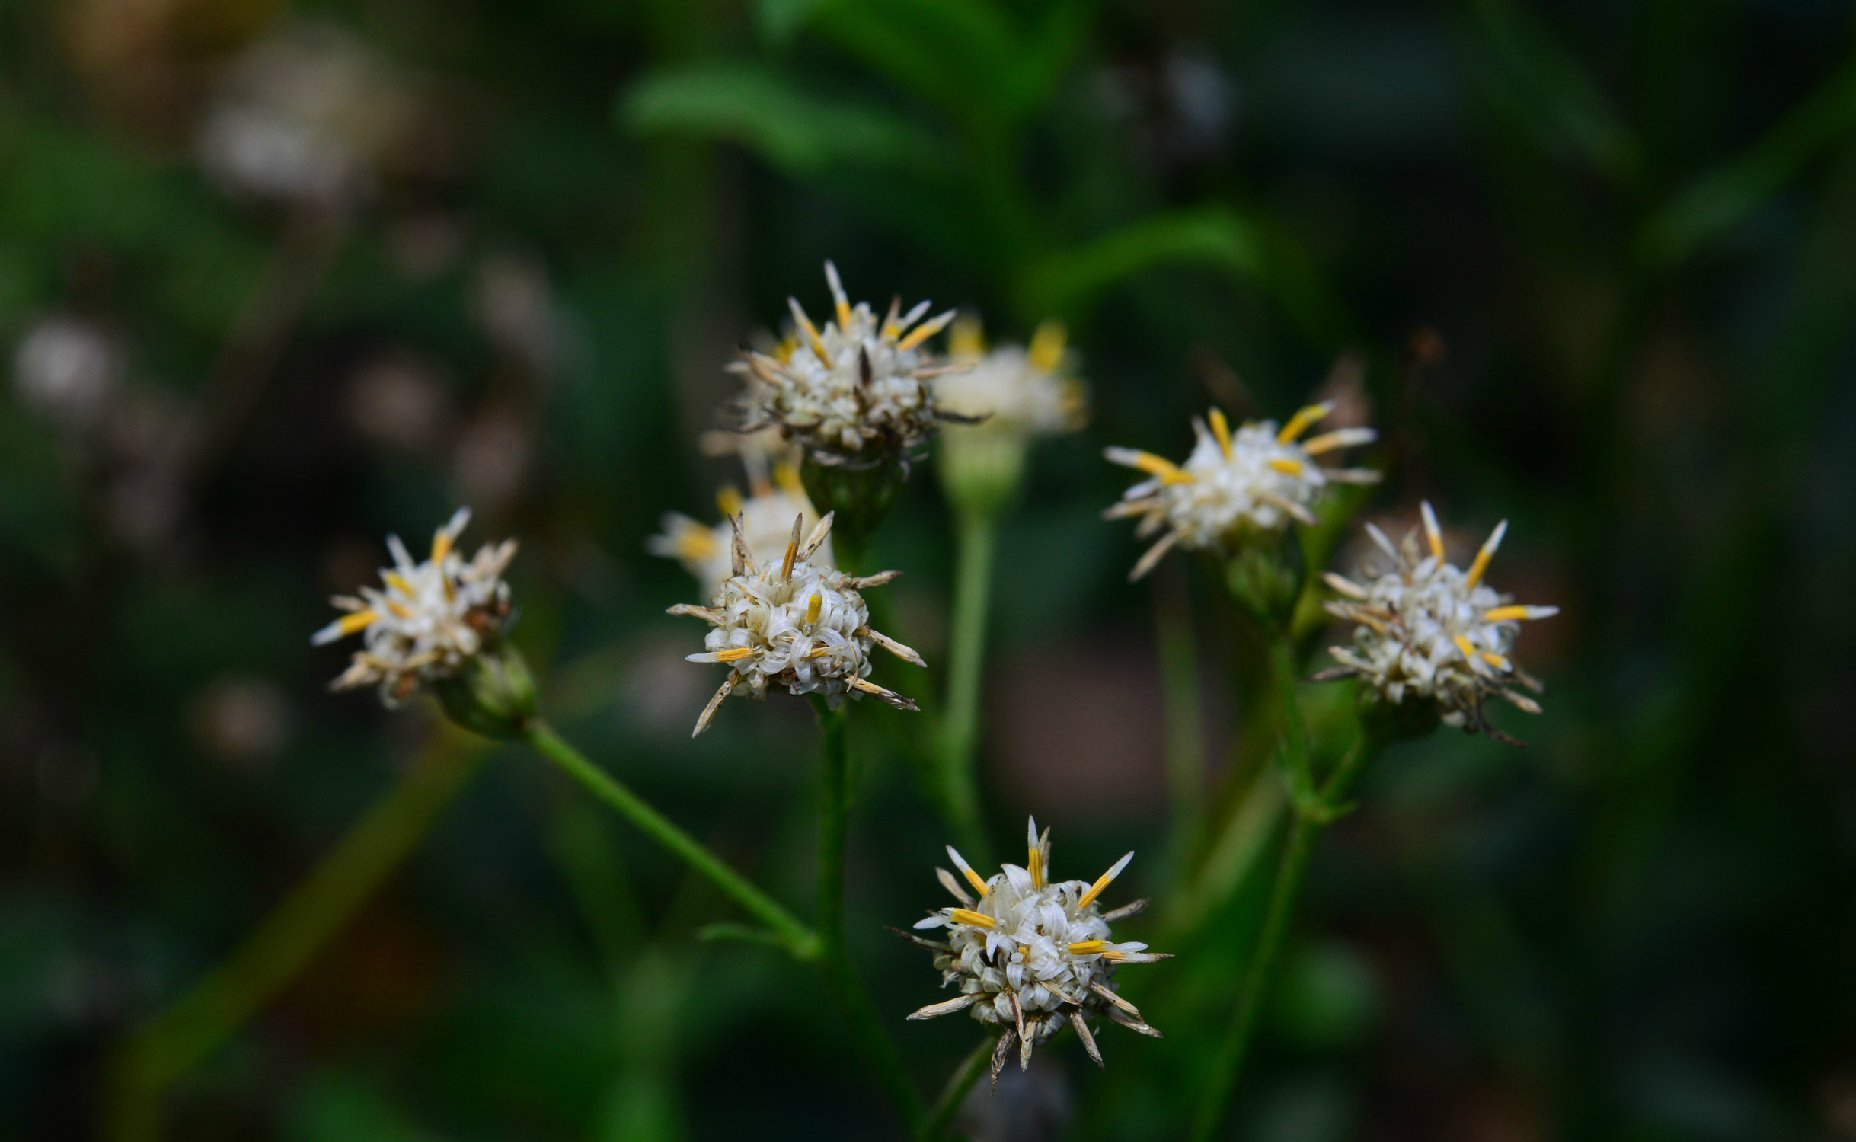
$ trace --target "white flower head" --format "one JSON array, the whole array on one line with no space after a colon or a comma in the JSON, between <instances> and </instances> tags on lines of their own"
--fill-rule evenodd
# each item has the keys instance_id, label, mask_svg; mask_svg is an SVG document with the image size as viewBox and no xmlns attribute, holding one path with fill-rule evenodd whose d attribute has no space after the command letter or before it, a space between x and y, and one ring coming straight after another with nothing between
<instances>
[{"instance_id":1,"label":"white flower head","mask_svg":"<svg viewBox=\"0 0 1856 1142\"><path fill-rule=\"evenodd\" d=\"M1339 666L1316 676L1322 678L1357 676L1388 704L1433 702L1443 723L1513 742L1487 725L1483 710L1485 699L1496 694L1528 713L1539 713L1538 703L1514 688L1514 683L1538 693L1541 684L1512 663L1510 655L1522 621L1542 619L1559 613L1555 606L1516 604L1484 583L1482 578L1505 533L1506 521L1499 523L1465 571L1448 561L1435 514L1428 502L1421 505L1424 545L1413 531L1396 547L1379 528L1368 522L1368 533L1389 564L1365 568L1355 580L1330 573L1323 578L1342 597L1326 604L1331 614L1357 624L1352 645L1330 649Z\"/></svg>"},{"instance_id":2,"label":"white flower head","mask_svg":"<svg viewBox=\"0 0 1856 1142\"><path fill-rule=\"evenodd\" d=\"M1279 533L1292 522L1313 523L1312 507L1332 483L1375 483L1379 473L1363 469L1322 469L1316 458L1331 451L1373 442L1375 431L1365 427L1338 428L1303 441L1301 435L1331 412L1331 402L1304 407L1279 429L1273 421L1243 423L1233 433L1222 411L1213 407L1205 420L1194 420L1195 446L1182 466L1153 454L1125 448L1108 448L1108 460L1146 472L1149 478L1131 487L1105 514L1109 518L1138 517L1137 536L1144 538L1161 531L1165 533L1138 560L1130 577L1138 580L1171 548L1232 551L1253 538Z\"/></svg>"},{"instance_id":3,"label":"white flower head","mask_svg":"<svg viewBox=\"0 0 1856 1142\"><path fill-rule=\"evenodd\" d=\"M713 596L732 571L732 518L739 517L749 552L762 565L779 559L788 541L792 522L796 516L817 517L793 467L775 466L771 480L754 480L745 499L735 487L723 487L717 497L724 520L711 526L679 513L666 513L663 518L664 532L645 541L650 554L676 559L696 578L705 596ZM829 538L809 559L815 565L833 567Z\"/></svg>"},{"instance_id":4,"label":"white flower head","mask_svg":"<svg viewBox=\"0 0 1856 1142\"><path fill-rule=\"evenodd\" d=\"M850 304L833 264L824 267L834 302L834 316L820 330L794 298L789 300L796 336L771 353L748 349L730 369L746 379L746 432L774 423L815 462L865 467L904 461L950 417L939 410L929 381L947 369L927 348L927 343L953 319L953 310L922 320L930 305L923 301L904 315L897 299L883 318L865 303Z\"/></svg>"},{"instance_id":5,"label":"white flower head","mask_svg":"<svg viewBox=\"0 0 1856 1142\"><path fill-rule=\"evenodd\" d=\"M713 627L705 636L705 651L686 656L689 661L727 664L731 671L699 716L692 737L706 729L723 700L737 690L761 699L772 689L799 695L817 692L834 708L848 695L870 694L899 709L917 710L915 702L868 680L873 645L913 664L925 665L916 651L871 628L861 590L893 581L900 573L892 570L861 577L846 574L816 559L829 535L832 518L828 513L802 540L803 515L794 520L782 558L762 564L751 554L739 516L732 517L731 570L707 607L678 603L668 613L701 618Z\"/></svg>"},{"instance_id":6,"label":"white flower head","mask_svg":"<svg viewBox=\"0 0 1856 1142\"><path fill-rule=\"evenodd\" d=\"M1037 329L1028 346L1002 345L987 351L977 322L965 319L955 323L950 335L950 362L968 367L950 372L936 382L936 399L942 410L985 421L967 430L954 430L950 439L972 432L1004 431L1025 437L1066 433L1081 428L1087 413L1086 391L1080 381L1066 373L1066 331L1060 323L1046 322Z\"/></svg>"},{"instance_id":7,"label":"white flower head","mask_svg":"<svg viewBox=\"0 0 1856 1142\"><path fill-rule=\"evenodd\" d=\"M348 689L378 683L383 703L394 708L412 696L424 684L457 675L470 660L500 637L511 615L510 591L502 576L518 548L514 539L482 547L468 562L456 551L456 540L469 521L469 508L461 508L435 534L428 560L416 563L396 535L386 540L394 565L381 570L382 587L361 587L357 596L336 596L331 602L346 614L312 635L312 644L322 645L359 632L364 640L347 670L332 683L332 689Z\"/></svg>"},{"instance_id":8,"label":"white flower head","mask_svg":"<svg viewBox=\"0 0 1856 1142\"><path fill-rule=\"evenodd\" d=\"M1006 865L990 879L982 879L951 845L946 851L972 893L949 871L937 868L938 880L959 903L936 911L913 926L916 930L945 929L945 940L909 939L936 952L933 965L942 972L944 986L957 987L959 995L914 1011L909 1019L926 1019L965 1010L982 1023L1002 1030L991 1064L995 1079L1015 1043L1022 1069L1028 1064L1033 1048L1069 1024L1097 1065L1103 1063L1089 1021L1101 1016L1147 1036L1159 1035L1117 991L1113 974L1117 965L1150 963L1170 957L1148 951L1145 943L1113 941L1109 924L1143 910L1143 900L1103 913L1098 898L1133 859L1130 851L1093 882L1051 880L1049 830L1039 833L1034 819L1027 822L1027 866Z\"/></svg>"}]
</instances>

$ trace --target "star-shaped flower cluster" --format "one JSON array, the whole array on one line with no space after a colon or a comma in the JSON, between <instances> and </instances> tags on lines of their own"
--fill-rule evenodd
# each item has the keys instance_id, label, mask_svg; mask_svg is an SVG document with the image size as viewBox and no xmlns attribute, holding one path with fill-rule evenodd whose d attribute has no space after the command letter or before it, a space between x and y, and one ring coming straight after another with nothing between
<instances>
[{"instance_id":1,"label":"star-shaped flower cluster","mask_svg":"<svg viewBox=\"0 0 1856 1142\"><path fill-rule=\"evenodd\" d=\"M1377 481L1379 473L1361 469L1323 469L1316 458L1334 450L1370 443L1376 436L1370 427L1339 428L1303 441L1302 434L1330 413L1332 405L1325 403L1302 408L1279 429L1273 421L1244 423L1233 432L1221 410L1213 408L1205 420L1194 420L1195 446L1182 466L1153 454L1125 448L1107 449L1108 460L1146 472L1149 478L1131 487L1105 514L1109 518L1138 518L1137 537L1165 532L1137 561L1130 578L1140 579L1173 547L1232 551L1254 536L1278 533L1292 522L1313 523L1312 507L1331 483L1368 483Z\"/></svg>"},{"instance_id":2,"label":"star-shaped flower cluster","mask_svg":"<svg viewBox=\"0 0 1856 1142\"><path fill-rule=\"evenodd\" d=\"M1339 666L1316 676L1322 678L1357 676L1387 703L1434 703L1443 723L1513 741L1487 725L1484 715L1485 699L1496 694L1528 713L1539 713L1539 705L1514 684L1539 693L1541 685L1512 662L1510 655L1522 622L1550 617L1559 611L1553 606L1516 604L1483 582L1484 574L1506 531L1506 520L1498 525L1465 571L1448 561L1436 517L1428 502L1421 505L1424 545L1412 531L1396 547L1377 526L1367 524L1368 534L1390 564L1365 568L1356 580L1329 573L1323 578L1342 597L1326 604L1331 614L1357 624L1352 645L1330 649Z\"/></svg>"},{"instance_id":3,"label":"star-shaped flower cluster","mask_svg":"<svg viewBox=\"0 0 1856 1142\"><path fill-rule=\"evenodd\" d=\"M731 671L699 716L692 736L706 729L723 700L737 690L762 699L772 689L799 695L817 692L834 708L848 695L870 694L899 709L917 710L915 702L868 680L873 645L917 666L925 664L914 650L871 628L862 590L892 581L900 572L886 571L861 578L836 570L818 557L830 533L832 517L829 513L802 539L803 515L795 519L782 559L762 565L751 555L739 516L732 517L731 571L707 606L678 604L669 613L701 618L713 627L705 637L705 651L687 656L689 661L727 664Z\"/></svg>"},{"instance_id":4,"label":"star-shaped flower cluster","mask_svg":"<svg viewBox=\"0 0 1856 1142\"><path fill-rule=\"evenodd\" d=\"M331 684L334 689L349 689L378 683L383 702L391 708L403 703L425 684L456 675L475 656L500 637L511 613L509 586L501 579L518 546L513 539L480 548L468 562L457 553L456 540L469 521L469 510L461 507L435 535L428 560L415 563L396 535L386 540L394 565L381 570L382 587L362 587L356 596L337 596L331 602L347 613L314 634L312 644L322 645L359 632L364 638L348 669Z\"/></svg>"},{"instance_id":5,"label":"star-shaped flower cluster","mask_svg":"<svg viewBox=\"0 0 1856 1142\"><path fill-rule=\"evenodd\" d=\"M910 938L935 952L934 966L942 972L944 985L958 988L958 996L917 1009L909 1019L925 1019L966 1010L979 1022L1002 1029L991 1063L995 1078L1016 1043L1021 1067L1027 1066L1034 1046L1049 1039L1066 1024L1074 1029L1093 1061L1103 1064L1089 1021L1100 1015L1147 1036L1159 1035L1115 989L1116 965L1152 963L1167 956L1148 952L1145 943L1113 941L1109 924L1143 910L1144 900L1102 913L1098 898L1133 859L1129 852L1093 882L1051 880L1049 830L1040 834L1033 819L1027 829L1028 860L1025 867L1007 864L990 879L982 879L950 845L947 852L972 892L944 868L937 871L940 881L959 905L940 909L914 925L916 930L945 929L944 941Z\"/></svg>"}]
</instances>

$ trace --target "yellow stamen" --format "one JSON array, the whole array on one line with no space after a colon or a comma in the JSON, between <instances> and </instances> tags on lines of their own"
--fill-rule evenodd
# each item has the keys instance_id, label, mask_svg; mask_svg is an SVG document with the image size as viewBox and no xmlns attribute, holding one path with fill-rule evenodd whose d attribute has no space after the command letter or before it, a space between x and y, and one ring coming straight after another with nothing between
<instances>
[{"instance_id":1,"label":"yellow stamen","mask_svg":"<svg viewBox=\"0 0 1856 1142\"><path fill-rule=\"evenodd\" d=\"M811 659L823 657L831 653L832 647L828 645L818 645L809 650L804 657Z\"/></svg>"},{"instance_id":2,"label":"yellow stamen","mask_svg":"<svg viewBox=\"0 0 1856 1142\"><path fill-rule=\"evenodd\" d=\"M1115 877L1115 872L1111 871L1097 878L1090 887L1077 901L1075 909L1079 912L1094 902L1109 885Z\"/></svg>"},{"instance_id":3,"label":"yellow stamen","mask_svg":"<svg viewBox=\"0 0 1856 1142\"><path fill-rule=\"evenodd\" d=\"M717 503L724 518L739 515L744 507L742 496L738 489L731 485L726 485L717 490Z\"/></svg>"},{"instance_id":4,"label":"yellow stamen","mask_svg":"<svg viewBox=\"0 0 1856 1142\"><path fill-rule=\"evenodd\" d=\"M1233 453L1232 441L1228 421L1221 409L1212 408L1208 416L1209 426L1215 437L1226 460L1231 460Z\"/></svg>"},{"instance_id":5,"label":"yellow stamen","mask_svg":"<svg viewBox=\"0 0 1856 1142\"><path fill-rule=\"evenodd\" d=\"M1068 944L1068 951L1073 955L1084 955L1101 954L1108 950L1107 942L1100 940L1087 940Z\"/></svg>"},{"instance_id":6,"label":"yellow stamen","mask_svg":"<svg viewBox=\"0 0 1856 1142\"><path fill-rule=\"evenodd\" d=\"M953 908L948 911L948 919L953 922L990 930L996 927L996 923L993 918L973 910L962 908Z\"/></svg>"},{"instance_id":7,"label":"yellow stamen","mask_svg":"<svg viewBox=\"0 0 1856 1142\"><path fill-rule=\"evenodd\" d=\"M1483 661L1500 671L1506 672L1509 668L1509 662L1505 657L1497 653L1489 651L1483 651L1480 655Z\"/></svg>"},{"instance_id":8,"label":"yellow stamen","mask_svg":"<svg viewBox=\"0 0 1856 1142\"><path fill-rule=\"evenodd\" d=\"M1462 635L1456 635L1453 639L1455 645L1467 660L1473 662L1478 656L1478 652L1466 637Z\"/></svg>"},{"instance_id":9,"label":"yellow stamen","mask_svg":"<svg viewBox=\"0 0 1856 1142\"><path fill-rule=\"evenodd\" d=\"M379 619L378 613L372 610L364 610L345 615L336 623L340 636L347 636L365 629Z\"/></svg>"},{"instance_id":10,"label":"yellow stamen","mask_svg":"<svg viewBox=\"0 0 1856 1142\"><path fill-rule=\"evenodd\" d=\"M1303 407L1295 413L1279 432L1277 438L1280 443L1288 443L1294 440L1331 411L1331 404L1324 402Z\"/></svg>"},{"instance_id":11,"label":"yellow stamen","mask_svg":"<svg viewBox=\"0 0 1856 1142\"><path fill-rule=\"evenodd\" d=\"M1426 535L1428 545L1433 556L1440 561L1445 559L1445 551L1442 535L1434 513L1427 501L1421 501L1421 519Z\"/></svg>"},{"instance_id":12,"label":"yellow stamen","mask_svg":"<svg viewBox=\"0 0 1856 1142\"><path fill-rule=\"evenodd\" d=\"M410 620L412 617L412 612L406 607L396 601L388 600L386 603L388 610L395 616L403 620Z\"/></svg>"},{"instance_id":13,"label":"yellow stamen","mask_svg":"<svg viewBox=\"0 0 1856 1142\"><path fill-rule=\"evenodd\" d=\"M742 646L729 648L715 652L715 660L719 663L730 663L742 660L751 656L754 652L752 647Z\"/></svg>"},{"instance_id":14,"label":"yellow stamen","mask_svg":"<svg viewBox=\"0 0 1856 1142\"><path fill-rule=\"evenodd\" d=\"M793 567L796 560L799 543L799 538L796 534L790 541L783 557L781 577L790 580ZM815 594L814 598L815 602L817 598Z\"/></svg>"},{"instance_id":15,"label":"yellow stamen","mask_svg":"<svg viewBox=\"0 0 1856 1142\"><path fill-rule=\"evenodd\" d=\"M1159 479L1163 484L1172 485L1191 483L1196 482L1190 473L1159 456L1142 451L1136 451L1129 454L1128 461L1130 465Z\"/></svg>"},{"instance_id":16,"label":"yellow stamen","mask_svg":"<svg viewBox=\"0 0 1856 1142\"><path fill-rule=\"evenodd\" d=\"M676 540L679 556L686 560L699 561L711 557L716 551L716 541L713 534L706 529L696 526L691 526L683 531Z\"/></svg>"},{"instance_id":17,"label":"yellow stamen","mask_svg":"<svg viewBox=\"0 0 1856 1142\"><path fill-rule=\"evenodd\" d=\"M1063 324L1055 321L1046 321L1037 328L1028 347L1028 359L1033 368L1045 373L1055 372L1061 364L1066 344L1067 332Z\"/></svg>"},{"instance_id":18,"label":"yellow stamen","mask_svg":"<svg viewBox=\"0 0 1856 1142\"><path fill-rule=\"evenodd\" d=\"M383 576L384 580L389 586L402 593L410 595L414 593L413 589L406 579L394 572L388 572Z\"/></svg>"},{"instance_id":19,"label":"yellow stamen","mask_svg":"<svg viewBox=\"0 0 1856 1142\"><path fill-rule=\"evenodd\" d=\"M1485 622L1495 622L1524 620L1530 618L1531 608L1525 605L1507 605L1493 608L1483 613L1481 617Z\"/></svg>"},{"instance_id":20,"label":"yellow stamen","mask_svg":"<svg viewBox=\"0 0 1856 1142\"><path fill-rule=\"evenodd\" d=\"M452 549L454 542L454 537L448 532L441 530L435 534L431 551L431 561L435 564L442 563Z\"/></svg>"},{"instance_id":21,"label":"yellow stamen","mask_svg":"<svg viewBox=\"0 0 1856 1142\"><path fill-rule=\"evenodd\" d=\"M797 341L789 335L782 338L775 347L773 355L782 364L790 364L793 354L797 347Z\"/></svg>"},{"instance_id":22,"label":"yellow stamen","mask_svg":"<svg viewBox=\"0 0 1856 1142\"><path fill-rule=\"evenodd\" d=\"M803 485L797 468L790 464L782 463L774 466L772 472L772 480L780 489L793 496L800 497L804 495Z\"/></svg>"},{"instance_id":23,"label":"yellow stamen","mask_svg":"<svg viewBox=\"0 0 1856 1142\"><path fill-rule=\"evenodd\" d=\"M1480 581L1498 547L1507 527L1505 519L1496 528L1488 540L1479 550L1477 555L1465 575L1465 586L1473 589Z\"/></svg>"},{"instance_id":24,"label":"yellow stamen","mask_svg":"<svg viewBox=\"0 0 1856 1142\"><path fill-rule=\"evenodd\" d=\"M808 626L816 625L821 615L823 601L821 592L814 592L809 599L806 614L806 622Z\"/></svg>"},{"instance_id":25,"label":"yellow stamen","mask_svg":"<svg viewBox=\"0 0 1856 1142\"><path fill-rule=\"evenodd\" d=\"M1041 853L1037 847L1031 847L1029 851L1027 867L1033 888L1040 889L1044 886Z\"/></svg>"},{"instance_id":26,"label":"yellow stamen","mask_svg":"<svg viewBox=\"0 0 1856 1142\"><path fill-rule=\"evenodd\" d=\"M949 336L949 356L956 359L976 359L985 353L985 343L979 320L968 317L964 317L954 323Z\"/></svg>"},{"instance_id":27,"label":"yellow stamen","mask_svg":"<svg viewBox=\"0 0 1856 1142\"><path fill-rule=\"evenodd\" d=\"M1304 471L1303 465L1294 459L1285 457L1272 457L1267 462L1267 466L1278 473L1294 477L1300 477Z\"/></svg>"},{"instance_id":28,"label":"yellow stamen","mask_svg":"<svg viewBox=\"0 0 1856 1142\"><path fill-rule=\"evenodd\" d=\"M954 314L950 311L925 322L910 332L897 343L898 351L904 351L915 348L939 332L952 320Z\"/></svg>"}]
</instances>

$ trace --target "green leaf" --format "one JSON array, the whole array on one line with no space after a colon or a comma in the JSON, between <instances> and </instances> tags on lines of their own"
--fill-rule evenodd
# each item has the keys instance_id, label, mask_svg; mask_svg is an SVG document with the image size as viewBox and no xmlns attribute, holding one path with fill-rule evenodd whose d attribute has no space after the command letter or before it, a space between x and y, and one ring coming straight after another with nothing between
<instances>
[{"instance_id":1,"label":"green leaf","mask_svg":"<svg viewBox=\"0 0 1856 1142\"><path fill-rule=\"evenodd\" d=\"M1481 66L1499 109L1544 148L1584 164L1615 183L1628 184L1636 180L1642 167L1639 150L1633 135L1598 86L1537 18L1504 0L1478 0L1470 5L1476 38L1471 57Z\"/></svg>"},{"instance_id":2,"label":"green leaf","mask_svg":"<svg viewBox=\"0 0 1856 1142\"><path fill-rule=\"evenodd\" d=\"M886 0L881 5L862 0L827 0L814 15L818 31L873 69L906 89L965 120L997 114L1005 92L1022 62L1017 35L996 7L978 0Z\"/></svg>"},{"instance_id":3,"label":"green leaf","mask_svg":"<svg viewBox=\"0 0 1856 1142\"><path fill-rule=\"evenodd\" d=\"M932 156L937 148L933 138L904 120L878 108L804 90L786 76L748 64L724 63L647 74L621 100L619 119L631 130L739 143L788 173L812 177L840 163L898 167L918 163Z\"/></svg>"},{"instance_id":4,"label":"green leaf","mask_svg":"<svg viewBox=\"0 0 1856 1142\"><path fill-rule=\"evenodd\" d=\"M1639 237L1637 253L1651 265L1666 266L1684 258L1746 218L1785 188L1809 163L1856 131L1856 61L1852 61L1828 80L1748 152L1697 180L1649 219Z\"/></svg>"},{"instance_id":5,"label":"green leaf","mask_svg":"<svg viewBox=\"0 0 1856 1142\"><path fill-rule=\"evenodd\" d=\"M1222 270L1259 285L1276 298L1307 332L1327 341L1343 341L1343 313L1297 248L1262 225L1230 209L1213 207L1155 216L1039 261L1021 282L1021 295L1028 311L1077 317L1111 288L1136 275L1164 265L1200 265Z\"/></svg>"}]
</instances>

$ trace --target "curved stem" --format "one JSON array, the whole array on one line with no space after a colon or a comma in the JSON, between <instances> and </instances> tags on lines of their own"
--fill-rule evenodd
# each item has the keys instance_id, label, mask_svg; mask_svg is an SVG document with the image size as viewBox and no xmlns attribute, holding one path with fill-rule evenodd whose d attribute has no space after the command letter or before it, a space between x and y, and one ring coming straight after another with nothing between
<instances>
[{"instance_id":1,"label":"curved stem","mask_svg":"<svg viewBox=\"0 0 1856 1142\"><path fill-rule=\"evenodd\" d=\"M801 921L704 846L557 735L545 722L535 721L524 731L523 740L534 750L586 787L592 794L627 818L632 824L715 885L776 934L783 945L798 960L814 960L819 954L819 937Z\"/></svg>"},{"instance_id":2,"label":"curved stem","mask_svg":"<svg viewBox=\"0 0 1856 1142\"><path fill-rule=\"evenodd\" d=\"M935 1142L943 1136L974 1084L985 1070L993 1052L996 1040L983 1037L976 1047L962 1062L950 1078L916 1137L923 1142Z\"/></svg>"},{"instance_id":3,"label":"curved stem","mask_svg":"<svg viewBox=\"0 0 1856 1142\"><path fill-rule=\"evenodd\" d=\"M1294 644L1285 633L1271 641L1270 661L1274 682L1281 705L1283 753L1292 794L1299 810L1311 806L1316 796L1307 730L1297 696L1298 675Z\"/></svg>"},{"instance_id":4,"label":"curved stem","mask_svg":"<svg viewBox=\"0 0 1856 1142\"><path fill-rule=\"evenodd\" d=\"M956 563L945 718L942 727L941 794L960 845L984 863L987 849L980 825L975 770L989 601L996 543L996 518L988 513L956 509Z\"/></svg>"},{"instance_id":5,"label":"curved stem","mask_svg":"<svg viewBox=\"0 0 1856 1142\"><path fill-rule=\"evenodd\" d=\"M867 994L852 969L844 944L843 893L846 837L849 813L851 769L846 727L847 709L827 710L819 702L824 751L819 822L819 854L817 904L818 964L827 986L845 1016L859 1050L903 1116L912 1135L919 1129L925 1114L921 1098L907 1074L900 1055L878 1019Z\"/></svg>"},{"instance_id":6,"label":"curved stem","mask_svg":"<svg viewBox=\"0 0 1856 1142\"><path fill-rule=\"evenodd\" d=\"M160 1101L166 1088L214 1051L316 956L425 834L477 767L486 750L480 743L445 731L356 822L317 867L286 896L249 936L186 994L133 1031L115 1062L105 1133L116 1142L148 1142L159 1137Z\"/></svg>"},{"instance_id":7,"label":"curved stem","mask_svg":"<svg viewBox=\"0 0 1856 1142\"><path fill-rule=\"evenodd\" d=\"M1297 802L1290 833L1273 881L1265 919L1245 972L1239 1007L1216 1056L1211 1082L1201 1102L1190 1137L1196 1142L1206 1142L1220 1125L1246 1059L1264 1003L1269 999L1277 966L1300 891L1303 875L1317 834L1341 812L1343 798L1371 752L1366 737L1357 738L1310 803Z\"/></svg>"}]
</instances>

